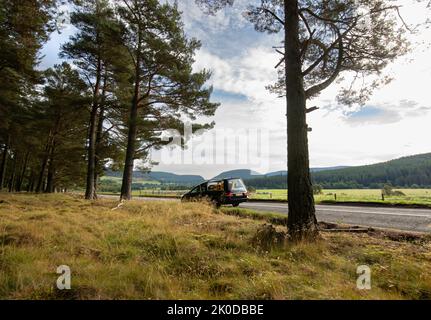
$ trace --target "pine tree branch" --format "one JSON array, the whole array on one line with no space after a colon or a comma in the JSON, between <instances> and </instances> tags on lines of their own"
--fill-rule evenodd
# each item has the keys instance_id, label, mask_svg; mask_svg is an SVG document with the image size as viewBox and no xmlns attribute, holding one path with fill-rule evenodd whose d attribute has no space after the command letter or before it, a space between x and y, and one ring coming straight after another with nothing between
<instances>
[{"instance_id":1,"label":"pine tree branch","mask_svg":"<svg viewBox=\"0 0 431 320\"><path fill-rule=\"evenodd\" d=\"M326 80L321 83L310 88L306 90L306 98L308 99L312 97L328 87L335 81L339 74L342 68L342 64L344 56L344 49L343 45L342 36L338 29L339 38L338 45L339 45L338 49L339 53L338 56L337 65L334 71L330 77Z\"/></svg>"},{"instance_id":2,"label":"pine tree branch","mask_svg":"<svg viewBox=\"0 0 431 320\"><path fill-rule=\"evenodd\" d=\"M321 56L302 73L303 77L311 73L327 56L331 50L335 49L338 43L343 39L345 35L351 31L357 24L358 19L357 21L356 19L352 24L342 35L339 29L336 25L331 23L331 25L334 29L338 35L337 39L333 42Z\"/></svg>"},{"instance_id":3,"label":"pine tree branch","mask_svg":"<svg viewBox=\"0 0 431 320\"><path fill-rule=\"evenodd\" d=\"M305 17L301 11L299 11L299 15L301 19L304 23L308 32L309 32L310 38L311 38L314 32L315 31L311 31L311 29L307 19Z\"/></svg>"},{"instance_id":4,"label":"pine tree branch","mask_svg":"<svg viewBox=\"0 0 431 320\"><path fill-rule=\"evenodd\" d=\"M268 13L277 21L284 27L285 23L282 19L278 17L275 13L270 10L266 8L263 8L263 12L264 11Z\"/></svg>"}]
</instances>

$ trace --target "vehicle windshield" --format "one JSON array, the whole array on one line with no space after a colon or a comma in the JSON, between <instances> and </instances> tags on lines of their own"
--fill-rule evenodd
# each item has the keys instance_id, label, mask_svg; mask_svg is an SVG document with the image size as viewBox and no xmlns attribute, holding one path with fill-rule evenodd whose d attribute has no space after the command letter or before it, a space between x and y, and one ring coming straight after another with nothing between
<instances>
[{"instance_id":1,"label":"vehicle windshield","mask_svg":"<svg viewBox=\"0 0 431 320\"><path fill-rule=\"evenodd\" d=\"M228 187L229 191L235 193L235 192L239 192L243 193L248 191L247 190L242 180L240 179L233 179L228 181Z\"/></svg>"}]
</instances>

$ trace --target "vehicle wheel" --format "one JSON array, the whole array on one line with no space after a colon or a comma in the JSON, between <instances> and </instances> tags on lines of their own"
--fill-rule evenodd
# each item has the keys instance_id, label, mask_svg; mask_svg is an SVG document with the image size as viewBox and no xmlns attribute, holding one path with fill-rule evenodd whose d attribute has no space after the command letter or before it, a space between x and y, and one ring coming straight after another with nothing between
<instances>
[{"instance_id":1,"label":"vehicle wheel","mask_svg":"<svg viewBox=\"0 0 431 320\"><path fill-rule=\"evenodd\" d=\"M239 203L236 203L231 206L235 207L239 207Z\"/></svg>"}]
</instances>

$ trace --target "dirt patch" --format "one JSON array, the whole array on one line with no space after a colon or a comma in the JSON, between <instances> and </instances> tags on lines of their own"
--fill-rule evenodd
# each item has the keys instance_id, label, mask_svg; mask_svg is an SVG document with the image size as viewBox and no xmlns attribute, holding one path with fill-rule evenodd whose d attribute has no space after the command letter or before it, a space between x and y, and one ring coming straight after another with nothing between
<instances>
[{"instance_id":1,"label":"dirt patch","mask_svg":"<svg viewBox=\"0 0 431 320\"><path fill-rule=\"evenodd\" d=\"M323 232L340 232L365 233L370 236L376 238L386 239L398 242L406 242L420 244L431 242L431 235L422 233L418 233L405 231L390 230L384 229L377 229L369 227L353 226L337 224L333 223L319 222L319 230Z\"/></svg>"},{"instance_id":2,"label":"dirt patch","mask_svg":"<svg viewBox=\"0 0 431 320\"><path fill-rule=\"evenodd\" d=\"M399 242L405 242L421 244L431 242L431 234L419 233L398 230L378 229L370 227L331 223L321 221L318 224L319 231L324 232L357 233L363 233L373 237L387 239ZM278 217L251 211L250 212L239 209L236 210L222 210L224 214L235 216L242 218L250 218L256 220L262 220L266 221L271 225L287 226L287 217Z\"/></svg>"},{"instance_id":3,"label":"dirt patch","mask_svg":"<svg viewBox=\"0 0 431 320\"><path fill-rule=\"evenodd\" d=\"M275 247L280 246L284 244L287 238L287 233L277 231L273 225L269 224L264 224L258 228L256 233L251 240L251 242L254 246L263 250L268 251Z\"/></svg>"},{"instance_id":4,"label":"dirt patch","mask_svg":"<svg viewBox=\"0 0 431 320\"><path fill-rule=\"evenodd\" d=\"M373 228L357 226L341 225L333 223L321 222L319 222L318 225L319 231L328 232L342 232L363 233L368 233L375 230Z\"/></svg>"},{"instance_id":5,"label":"dirt patch","mask_svg":"<svg viewBox=\"0 0 431 320\"><path fill-rule=\"evenodd\" d=\"M23 246L21 245L35 244L39 242L32 234L26 232L23 232L19 233L6 233L0 234L0 245L3 246L10 245Z\"/></svg>"},{"instance_id":6,"label":"dirt patch","mask_svg":"<svg viewBox=\"0 0 431 320\"><path fill-rule=\"evenodd\" d=\"M374 230L369 233L369 234L374 237L388 239L393 241L402 242L406 242L418 244L423 244L431 242L431 235L427 234L400 231L382 230Z\"/></svg>"},{"instance_id":7,"label":"dirt patch","mask_svg":"<svg viewBox=\"0 0 431 320\"><path fill-rule=\"evenodd\" d=\"M347 206L370 207L386 207L401 208L424 209L431 209L431 205L423 204L416 204L396 203L392 203L374 202L344 201L324 200L317 203L319 204L326 205L343 206Z\"/></svg>"}]
</instances>

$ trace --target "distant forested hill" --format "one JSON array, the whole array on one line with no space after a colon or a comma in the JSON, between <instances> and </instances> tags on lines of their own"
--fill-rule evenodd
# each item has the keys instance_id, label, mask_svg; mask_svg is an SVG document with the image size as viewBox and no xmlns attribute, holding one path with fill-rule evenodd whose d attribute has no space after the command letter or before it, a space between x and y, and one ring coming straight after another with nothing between
<instances>
[{"instance_id":1,"label":"distant forested hill","mask_svg":"<svg viewBox=\"0 0 431 320\"><path fill-rule=\"evenodd\" d=\"M204 177L197 175L179 175L171 173L165 172L159 172L155 171L149 172L134 171L132 176L136 179L151 181L156 181L161 183L182 184L189 184L191 185L198 184L204 181ZM106 177L113 177L122 178L122 172L107 170L106 169L105 174Z\"/></svg>"},{"instance_id":2,"label":"distant forested hill","mask_svg":"<svg viewBox=\"0 0 431 320\"><path fill-rule=\"evenodd\" d=\"M313 182L320 185L324 188L329 189L373 188L381 188L383 184L389 183L397 187L415 188L418 187L431 187L431 153L417 155L411 156L372 165L352 167L342 169L313 172L312 175ZM287 188L287 176L273 176L246 180L246 184L258 188Z\"/></svg>"},{"instance_id":3,"label":"distant forested hill","mask_svg":"<svg viewBox=\"0 0 431 320\"><path fill-rule=\"evenodd\" d=\"M382 163L367 166L353 167L346 169L320 172L313 175L313 181L325 188L378 188L385 183L390 183L395 186L402 187L431 187L431 153L424 154L406 157Z\"/></svg>"},{"instance_id":4,"label":"distant forested hill","mask_svg":"<svg viewBox=\"0 0 431 320\"><path fill-rule=\"evenodd\" d=\"M287 172L286 170L271 172L264 174L259 173L255 171L248 169L240 169L238 170L234 170L223 172L212 179L234 178L233 177L237 178L241 178L244 180L255 180L260 178L277 177L286 176ZM318 172L328 170L336 170L348 167L344 166L338 166L336 167L328 167L314 168L310 168L310 172Z\"/></svg>"},{"instance_id":5,"label":"distant forested hill","mask_svg":"<svg viewBox=\"0 0 431 320\"><path fill-rule=\"evenodd\" d=\"M263 175L257 172L253 171L249 169L241 169L237 170L233 170L220 173L220 174L213 178L214 179L234 178L242 178L243 180L252 179L260 177L263 177Z\"/></svg>"},{"instance_id":6,"label":"distant forested hill","mask_svg":"<svg viewBox=\"0 0 431 320\"><path fill-rule=\"evenodd\" d=\"M257 189L286 189L287 187L287 175L279 175L275 176L268 176L259 178L249 179L244 180L245 184L249 187L253 187Z\"/></svg>"}]
</instances>

